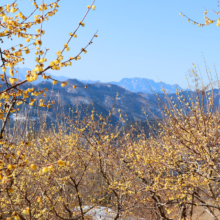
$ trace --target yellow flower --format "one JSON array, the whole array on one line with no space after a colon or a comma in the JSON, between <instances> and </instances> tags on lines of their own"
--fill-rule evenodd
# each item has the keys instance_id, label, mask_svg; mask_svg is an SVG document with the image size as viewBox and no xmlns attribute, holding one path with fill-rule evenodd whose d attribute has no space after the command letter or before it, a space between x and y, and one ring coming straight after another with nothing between
<instances>
[{"instance_id":1,"label":"yellow flower","mask_svg":"<svg viewBox=\"0 0 220 220\"><path fill-rule=\"evenodd\" d=\"M94 6L93 4L92 9L95 10L96 8L95 4Z\"/></svg>"},{"instance_id":2,"label":"yellow flower","mask_svg":"<svg viewBox=\"0 0 220 220\"><path fill-rule=\"evenodd\" d=\"M58 163L59 166L64 166L65 165L65 161L59 160Z\"/></svg>"},{"instance_id":3,"label":"yellow flower","mask_svg":"<svg viewBox=\"0 0 220 220\"><path fill-rule=\"evenodd\" d=\"M42 171L43 173L47 173L48 172L48 168L46 167L42 169Z\"/></svg>"},{"instance_id":4,"label":"yellow flower","mask_svg":"<svg viewBox=\"0 0 220 220\"><path fill-rule=\"evenodd\" d=\"M64 83L61 83L62 88L63 87L67 85L67 82L62 82Z\"/></svg>"},{"instance_id":5,"label":"yellow flower","mask_svg":"<svg viewBox=\"0 0 220 220\"><path fill-rule=\"evenodd\" d=\"M17 154L19 157L21 155L21 151L18 151Z\"/></svg>"},{"instance_id":6,"label":"yellow flower","mask_svg":"<svg viewBox=\"0 0 220 220\"><path fill-rule=\"evenodd\" d=\"M12 193L13 191L12 187L11 189L10 187L8 190L9 193Z\"/></svg>"},{"instance_id":7,"label":"yellow flower","mask_svg":"<svg viewBox=\"0 0 220 220\"><path fill-rule=\"evenodd\" d=\"M13 167L11 164L8 164L7 167L10 171Z\"/></svg>"},{"instance_id":8,"label":"yellow flower","mask_svg":"<svg viewBox=\"0 0 220 220\"><path fill-rule=\"evenodd\" d=\"M40 201L42 201L40 197L37 197L37 202L40 203L42 202Z\"/></svg>"},{"instance_id":9,"label":"yellow flower","mask_svg":"<svg viewBox=\"0 0 220 220\"><path fill-rule=\"evenodd\" d=\"M54 60L54 63L57 64L59 63L59 60Z\"/></svg>"},{"instance_id":10,"label":"yellow flower","mask_svg":"<svg viewBox=\"0 0 220 220\"><path fill-rule=\"evenodd\" d=\"M14 75L13 70L14 69L10 69L9 72L9 73L12 77Z\"/></svg>"},{"instance_id":11,"label":"yellow flower","mask_svg":"<svg viewBox=\"0 0 220 220\"><path fill-rule=\"evenodd\" d=\"M29 214L29 210L30 212L29 207L26 207L23 211L22 213L25 214Z\"/></svg>"},{"instance_id":12,"label":"yellow flower","mask_svg":"<svg viewBox=\"0 0 220 220\"><path fill-rule=\"evenodd\" d=\"M13 85L14 85L14 83L19 79L15 78L9 78L10 83Z\"/></svg>"},{"instance_id":13,"label":"yellow flower","mask_svg":"<svg viewBox=\"0 0 220 220\"><path fill-rule=\"evenodd\" d=\"M51 164L48 168L48 170L51 170L49 171L53 170L53 166Z\"/></svg>"},{"instance_id":14,"label":"yellow flower","mask_svg":"<svg viewBox=\"0 0 220 220\"><path fill-rule=\"evenodd\" d=\"M2 68L3 73L4 72L6 72L6 67L4 65Z\"/></svg>"},{"instance_id":15,"label":"yellow flower","mask_svg":"<svg viewBox=\"0 0 220 220\"><path fill-rule=\"evenodd\" d=\"M44 63L44 59L43 58L39 60L39 63Z\"/></svg>"},{"instance_id":16,"label":"yellow flower","mask_svg":"<svg viewBox=\"0 0 220 220\"><path fill-rule=\"evenodd\" d=\"M56 54L58 56L62 55L61 54L61 51L57 51Z\"/></svg>"},{"instance_id":17,"label":"yellow flower","mask_svg":"<svg viewBox=\"0 0 220 220\"><path fill-rule=\"evenodd\" d=\"M31 169L36 170L37 166L35 164L31 164L30 168L31 166Z\"/></svg>"},{"instance_id":18,"label":"yellow flower","mask_svg":"<svg viewBox=\"0 0 220 220\"><path fill-rule=\"evenodd\" d=\"M8 18L5 14L5 16L3 16L3 22L5 22L9 19Z\"/></svg>"},{"instance_id":19,"label":"yellow flower","mask_svg":"<svg viewBox=\"0 0 220 220\"><path fill-rule=\"evenodd\" d=\"M42 41L41 40L37 40L34 42L38 45L42 45Z\"/></svg>"},{"instance_id":20,"label":"yellow flower","mask_svg":"<svg viewBox=\"0 0 220 220\"><path fill-rule=\"evenodd\" d=\"M22 101L18 101L20 102L17 102L17 106L21 105L22 104L24 103Z\"/></svg>"},{"instance_id":21,"label":"yellow flower","mask_svg":"<svg viewBox=\"0 0 220 220\"><path fill-rule=\"evenodd\" d=\"M54 66L55 64L52 60L50 63L50 66Z\"/></svg>"},{"instance_id":22,"label":"yellow flower","mask_svg":"<svg viewBox=\"0 0 220 220\"><path fill-rule=\"evenodd\" d=\"M73 37L76 38L77 38L77 34L74 34Z\"/></svg>"},{"instance_id":23,"label":"yellow flower","mask_svg":"<svg viewBox=\"0 0 220 220\"><path fill-rule=\"evenodd\" d=\"M55 80L53 80L52 84L55 85L57 84L57 81Z\"/></svg>"}]
</instances>

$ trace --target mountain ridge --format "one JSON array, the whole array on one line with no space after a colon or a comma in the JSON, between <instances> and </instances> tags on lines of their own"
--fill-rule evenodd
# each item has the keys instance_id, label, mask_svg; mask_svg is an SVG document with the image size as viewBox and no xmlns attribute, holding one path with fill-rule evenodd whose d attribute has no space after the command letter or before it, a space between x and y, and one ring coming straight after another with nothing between
<instances>
[{"instance_id":1,"label":"mountain ridge","mask_svg":"<svg viewBox=\"0 0 220 220\"><path fill-rule=\"evenodd\" d=\"M30 117L36 119L46 114L51 121L56 122L56 118L58 114L69 115L71 107L75 112L77 108L83 109L79 106L83 106L91 112L94 108L97 113L97 118L101 113L104 117L111 113L113 122L121 122L121 113L128 121L132 121L136 120L141 121L146 121L148 119L161 118L163 110L163 105L169 106L170 104L166 97L176 102L179 100L176 93L166 95L162 92L157 95L148 93L135 93L113 84L107 83L95 83L85 88L84 83L75 79L68 79L67 81L69 85L62 87L60 83L53 85L51 81L45 80L35 85L28 83L19 86L19 88L25 90L28 88L33 87L37 91L48 90L47 92L36 97L38 103L40 99L44 99L46 104L49 101L56 101L56 102L52 109L50 107L49 109L40 107L29 106L29 111ZM196 92L184 91L180 93L186 98L186 102L192 102L187 98L190 93L196 99ZM214 90L214 105L217 109L219 105L219 99L218 90ZM25 118L25 111L20 111L17 115L21 118ZM75 85L82 86L75 89L70 85ZM203 102L207 104L208 97L206 97ZM6 87L5 83L2 87L3 91ZM25 108L26 104L24 104L19 107ZM26 99L28 103L31 96ZM200 101L202 98L201 93L200 95Z\"/></svg>"},{"instance_id":2,"label":"mountain ridge","mask_svg":"<svg viewBox=\"0 0 220 220\"><path fill-rule=\"evenodd\" d=\"M149 93L163 93L161 89L165 89L166 92L170 94L175 93L177 88L180 90L182 89L179 85L175 84L176 85L172 85L162 82L157 82L153 81L155 80L138 77L133 77L135 78L124 78L122 79L118 82L114 81L108 82L102 82L98 80L97 81L89 80L77 80L84 83L91 84L97 83L106 84L113 84L121 87L132 92ZM26 71L32 69L28 68L19 68L19 75L15 75L15 77L19 76L19 80L25 80L26 78ZM46 73L46 75L51 75L51 77L57 80L62 81L66 81L72 78L70 78L63 76L57 76L52 74ZM35 85L45 80L41 77L37 77L39 78L34 82L32 83ZM9 75L8 71L7 69L6 74Z\"/></svg>"},{"instance_id":3,"label":"mountain ridge","mask_svg":"<svg viewBox=\"0 0 220 220\"><path fill-rule=\"evenodd\" d=\"M155 82L154 80L145 78L138 77L134 77L132 78L124 78L122 79L118 82L114 81L106 82L100 82L99 80L95 81L91 80L81 80L82 82L89 83L107 83L117 85L132 92L151 93L163 93L162 89L166 89L165 90L168 94L175 93L177 88L180 90L183 89L177 84L172 85L162 82Z\"/></svg>"}]
</instances>

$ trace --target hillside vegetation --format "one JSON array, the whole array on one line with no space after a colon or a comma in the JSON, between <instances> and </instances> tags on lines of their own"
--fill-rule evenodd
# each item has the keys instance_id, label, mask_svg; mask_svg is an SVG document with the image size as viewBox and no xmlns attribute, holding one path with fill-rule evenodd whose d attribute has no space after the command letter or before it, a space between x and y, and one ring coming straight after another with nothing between
<instances>
[{"instance_id":1,"label":"hillside vegetation","mask_svg":"<svg viewBox=\"0 0 220 220\"><path fill-rule=\"evenodd\" d=\"M195 220L197 215L202 213L201 209L205 211L212 217L218 219L219 203L219 136L219 112L214 110L212 94L207 94L208 104L205 109L201 104L199 94L195 97L191 96L192 100L190 104L182 99L179 92L177 91L178 102L174 103L167 97L170 106L163 105L163 120L158 120L146 122L148 135L142 130L143 124L129 125L124 128L115 127L110 123L111 113L107 116L100 115L93 110L86 112L82 119L80 113L60 116L65 120L65 124L60 125L58 129L52 126L48 131L44 122L39 132L30 129L28 135L18 136L9 133L1 143L1 173L2 188L1 193L1 211L3 219L10 215L23 219L54 219L83 219L92 218L89 211L98 207L110 207L114 219L120 219L126 217L152 219L174 219L191 217ZM126 119L121 115L121 121Z\"/></svg>"}]
</instances>

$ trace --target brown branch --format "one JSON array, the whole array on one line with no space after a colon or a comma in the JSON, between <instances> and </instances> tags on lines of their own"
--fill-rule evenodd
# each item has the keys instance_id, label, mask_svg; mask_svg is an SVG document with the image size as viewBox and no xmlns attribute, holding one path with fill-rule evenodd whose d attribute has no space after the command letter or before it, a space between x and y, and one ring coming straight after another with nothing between
<instances>
[{"instance_id":1,"label":"brown branch","mask_svg":"<svg viewBox=\"0 0 220 220\"><path fill-rule=\"evenodd\" d=\"M3 133L7 122L10 115L11 108L12 110L16 102L15 100L12 100L8 108L8 110L4 120L3 123L0 133L0 139L3 139Z\"/></svg>"},{"instance_id":2,"label":"brown branch","mask_svg":"<svg viewBox=\"0 0 220 220\"><path fill-rule=\"evenodd\" d=\"M74 180L71 176L70 178L72 181L74 185L77 195L78 200L81 213L82 220L84 220L84 214L82 206L83 206L82 203L82 201L79 194L78 186L79 182L78 185L75 180L75 178Z\"/></svg>"}]
</instances>

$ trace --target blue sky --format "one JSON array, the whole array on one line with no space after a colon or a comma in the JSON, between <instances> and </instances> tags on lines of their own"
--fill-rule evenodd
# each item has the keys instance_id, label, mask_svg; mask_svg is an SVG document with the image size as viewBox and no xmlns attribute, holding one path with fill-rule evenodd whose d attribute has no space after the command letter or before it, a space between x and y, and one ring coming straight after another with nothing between
<instances>
[{"instance_id":1,"label":"blue sky","mask_svg":"<svg viewBox=\"0 0 220 220\"><path fill-rule=\"evenodd\" d=\"M219 53L220 49L219 38L219 33L220 29L215 24L201 28L197 27L180 16L178 12L182 12L198 22L203 22L205 9L218 10L217 4L217 0L208 1L202 0L116 0L109 1L102 0L96 0L96 11L91 11L85 21L85 26L78 31L78 38L73 40L70 44L70 51L66 53L66 57L72 56L76 55L81 48L85 46L97 29L99 37L94 40L94 44L88 48L88 53L82 56L81 60L74 63L71 67L65 68L59 71L50 71L55 75L64 75L71 78L97 80L104 81L118 81L124 78L141 77L172 84L176 83L184 88L188 87L185 75L192 66L192 62L198 65L204 75L204 79L206 82L203 54L205 58L208 66L213 71L215 63L218 72L219 68ZM43 29L47 31L43 38L43 47L50 48L47 57L49 61L54 60L56 51L62 49L63 45L68 39L68 33L73 31L84 14L86 10L86 6L91 4L91 0L61 0L59 4L60 8L56 16L51 18L48 22L44 23ZM35 64L34 60L35 56L33 54L26 59L26 63L22 67L26 67L33 68ZM31 6L31 2L27 0L23 1L23 10L28 10ZM8 47L12 43L8 41L3 45ZM215 14L209 12L210 17L216 18ZM47 0L45 2L51 2Z\"/></svg>"}]
</instances>

